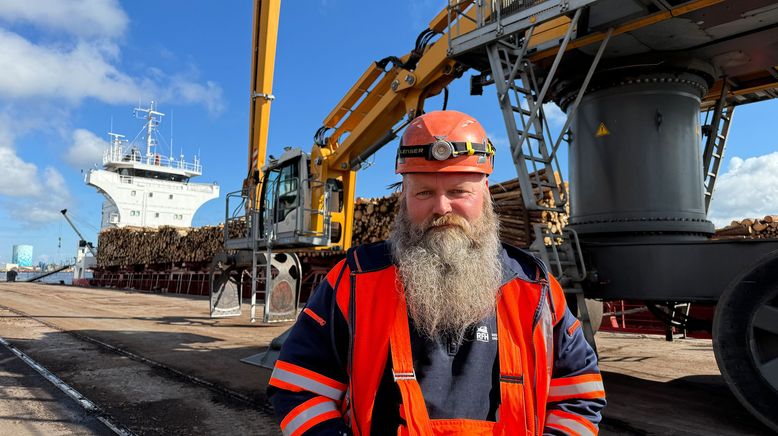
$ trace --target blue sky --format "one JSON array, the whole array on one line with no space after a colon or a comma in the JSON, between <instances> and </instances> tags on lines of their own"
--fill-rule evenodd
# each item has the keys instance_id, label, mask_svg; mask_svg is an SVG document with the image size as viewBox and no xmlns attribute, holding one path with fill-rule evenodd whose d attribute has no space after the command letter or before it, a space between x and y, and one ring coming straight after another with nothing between
<instances>
[{"instance_id":1,"label":"blue sky","mask_svg":"<svg viewBox=\"0 0 778 436\"><path fill-rule=\"evenodd\" d=\"M33 244L36 260L54 261L74 255L77 238L57 211L66 207L89 240L96 240L102 196L83 183L83 171L98 163L113 119L113 130L132 138L142 126L132 115L132 108L153 99L166 115L160 130L166 138L173 137L176 152L182 149L188 158L199 151L205 169L198 182L216 182L221 186L222 198L205 203L193 220L196 226L222 222L225 193L239 189L246 171L252 6L249 0L217 2L203 0L135 1L95 0L36 0L32 2L0 0L0 93L0 263L10 261L12 244ZM325 116L373 60L407 53L430 19L446 4L445 0L405 0L391 3L348 0L322 0L282 3L269 144L270 153L278 153L285 145L310 149L313 135ZM712 213L718 224L733 218L778 213L778 142L770 127L778 117L778 103L768 102L738 109L728 145L726 173L721 178ZM493 88L486 88L483 96L469 96L467 76L451 85L449 108L465 111L480 119L499 148L497 169L491 180L500 181L515 177ZM385 195L387 185L396 180L393 173L394 143L377 153L374 166L359 172L357 194L368 198ZM442 98L428 100L427 110L441 107ZM557 129L563 118L553 118Z\"/></svg>"}]
</instances>

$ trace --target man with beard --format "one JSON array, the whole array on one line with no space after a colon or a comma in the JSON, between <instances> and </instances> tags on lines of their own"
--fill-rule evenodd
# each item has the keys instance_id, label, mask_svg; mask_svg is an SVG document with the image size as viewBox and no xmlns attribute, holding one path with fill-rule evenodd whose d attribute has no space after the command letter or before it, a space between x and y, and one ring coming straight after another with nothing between
<instances>
[{"instance_id":1,"label":"man with beard","mask_svg":"<svg viewBox=\"0 0 778 436\"><path fill-rule=\"evenodd\" d=\"M284 434L427 435L597 434L605 397L595 354L583 338L580 322L567 309L562 289L540 261L527 252L500 243L498 224L489 194L487 177L493 170L494 150L482 126L474 118L457 111L435 111L414 119L403 134L397 156L396 172L403 175L399 209L389 241L352 248L318 288L285 341L269 383L269 393Z\"/></svg>"}]
</instances>

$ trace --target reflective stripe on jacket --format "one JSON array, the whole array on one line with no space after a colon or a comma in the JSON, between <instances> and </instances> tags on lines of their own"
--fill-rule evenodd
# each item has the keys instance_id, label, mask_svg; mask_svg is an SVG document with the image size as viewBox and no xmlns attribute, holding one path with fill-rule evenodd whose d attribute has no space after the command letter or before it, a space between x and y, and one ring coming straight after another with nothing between
<instances>
[{"instance_id":1,"label":"reflective stripe on jacket","mask_svg":"<svg viewBox=\"0 0 778 436\"><path fill-rule=\"evenodd\" d=\"M362 435L369 435L374 412L375 396L387 364L391 365L402 399L400 414L407 424L401 428L400 434L595 434L604 402L604 391L594 354L583 338L579 323L567 309L561 288L529 254L507 246L502 258L507 274L497 305L500 402L497 423L459 419L430 419L413 368L408 335L408 321L401 289L395 289L396 271L390 260L387 244L373 244L350 251L346 259L332 270L302 313L285 344L270 381L272 400L284 434L315 434L339 429Z\"/></svg>"}]
</instances>

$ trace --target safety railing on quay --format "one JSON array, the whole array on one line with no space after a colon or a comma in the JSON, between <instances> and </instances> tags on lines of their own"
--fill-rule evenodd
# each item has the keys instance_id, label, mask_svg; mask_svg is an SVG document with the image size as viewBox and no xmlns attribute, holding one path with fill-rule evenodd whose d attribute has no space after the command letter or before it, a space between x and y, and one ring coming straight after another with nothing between
<instances>
[{"instance_id":1,"label":"safety railing on quay","mask_svg":"<svg viewBox=\"0 0 778 436\"><path fill-rule=\"evenodd\" d=\"M165 292L169 293L195 295L208 295L209 289L209 274L204 272L121 272L119 273L102 273L90 279L90 285L96 287L120 289L130 289L144 291Z\"/></svg>"}]
</instances>

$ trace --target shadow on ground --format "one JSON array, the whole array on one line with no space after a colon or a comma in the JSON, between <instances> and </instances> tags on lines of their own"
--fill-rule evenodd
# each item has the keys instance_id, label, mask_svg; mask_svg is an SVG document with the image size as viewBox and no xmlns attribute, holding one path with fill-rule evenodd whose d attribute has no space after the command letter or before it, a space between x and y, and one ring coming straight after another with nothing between
<instances>
[{"instance_id":1,"label":"shadow on ground","mask_svg":"<svg viewBox=\"0 0 778 436\"><path fill-rule=\"evenodd\" d=\"M771 431L757 420L742 406L731 392L721 376L715 375L686 376L667 382L653 381L614 372L604 372L603 377L608 398L608 406L605 411L601 429L604 435L774 435Z\"/></svg>"}]
</instances>

